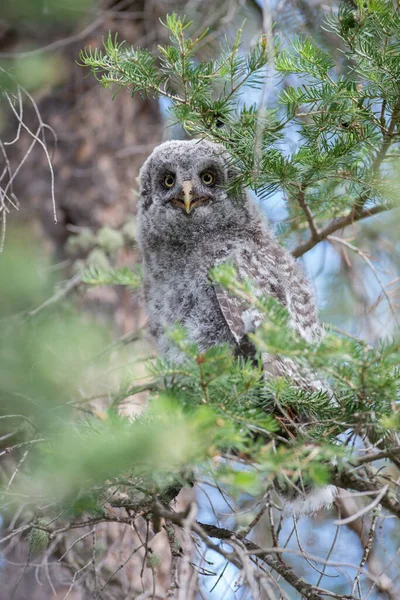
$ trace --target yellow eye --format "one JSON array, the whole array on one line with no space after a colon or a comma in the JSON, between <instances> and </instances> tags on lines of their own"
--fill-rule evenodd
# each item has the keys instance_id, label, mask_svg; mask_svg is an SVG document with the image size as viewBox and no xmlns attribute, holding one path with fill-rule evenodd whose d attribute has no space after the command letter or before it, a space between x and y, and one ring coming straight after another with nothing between
<instances>
[{"instance_id":1,"label":"yellow eye","mask_svg":"<svg viewBox=\"0 0 400 600\"><path fill-rule=\"evenodd\" d=\"M175 182L175 176L171 174L169 174L164 177L163 183L166 188L171 188L174 186Z\"/></svg>"},{"instance_id":2,"label":"yellow eye","mask_svg":"<svg viewBox=\"0 0 400 600\"><path fill-rule=\"evenodd\" d=\"M215 181L215 175L211 172L206 172L202 174L201 179L203 183L207 186L211 186Z\"/></svg>"}]
</instances>

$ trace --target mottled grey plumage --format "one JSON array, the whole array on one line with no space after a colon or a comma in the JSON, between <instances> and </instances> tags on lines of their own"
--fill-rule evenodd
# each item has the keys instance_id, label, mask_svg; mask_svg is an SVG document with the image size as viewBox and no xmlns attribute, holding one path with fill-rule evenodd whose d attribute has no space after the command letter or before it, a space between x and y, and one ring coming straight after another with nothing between
<instances>
[{"instance_id":1,"label":"mottled grey plumage","mask_svg":"<svg viewBox=\"0 0 400 600\"><path fill-rule=\"evenodd\" d=\"M191 337L204 349L219 342L228 342L239 345L254 323L245 318L243 304L224 290L213 285L209 278L210 268L227 260L231 261L237 266L239 276L252 277L263 292L277 298L290 312L292 325L307 341L319 337L320 333L313 296L301 270L289 253L279 245L270 232L264 219L249 198L243 193L240 198L229 198L224 187L232 176L224 148L210 142L193 140L189 141L170 141L158 146L144 164L140 172L141 192L138 225L139 244L143 255L146 303L152 331L163 354L174 351L164 328L179 322L187 328ZM189 215L180 207L171 204L171 200L180 194L182 183L188 179L194 182L194 196L208 197L209 201L199 205ZM206 188L199 177L206 169L216 173L215 185ZM164 188L163 179L168 173L176 174L176 185L170 189Z\"/></svg>"},{"instance_id":2,"label":"mottled grey plumage","mask_svg":"<svg viewBox=\"0 0 400 600\"><path fill-rule=\"evenodd\" d=\"M220 342L230 342L239 352L246 353L250 345L245 335L257 326L257 315L239 300L211 282L209 276L210 268L228 260L234 263L240 276L253 278L261 292L276 298L289 310L292 325L302 337L309 341L319 338L321 333L312 292L300 268L289 253L277 243L257 208L244 192L234 199L227 194L226 185L234 174L225 151L222 147L207 141L167 141L156 148L144 164L140 172L141 194L138 223L138 239L143 258L146 305L152 332L163 355L178 358L177 352L165 330L178 322L186 328L189 335L202 350ZM311 377L306 381L291 362L277 357L265 356L265 371L291 376L296 384L311 390L321 389L322 384ZM212 173L214 181L210 186L205 184L210 178L204 175ZM190 200L195 206L188 215L186 209Z\"/></svg>"}]
</instances>

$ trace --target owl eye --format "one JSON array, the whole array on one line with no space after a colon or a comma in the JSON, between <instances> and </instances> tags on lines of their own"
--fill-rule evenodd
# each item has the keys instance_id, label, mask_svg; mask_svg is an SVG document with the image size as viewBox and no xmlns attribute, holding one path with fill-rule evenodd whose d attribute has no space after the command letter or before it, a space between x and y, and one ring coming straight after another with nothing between
<instances>
[{"instance_id":1,"label":"owl eye","mask_svg":"<svg viewBox=\"0 0 400 600\"><path fill-rule=\"evenodd\" d=\"M203 183L207 186L211 186L215 181L215 177L214 173L210 172L206 172L201 175L201 179Z\"/></svg>"},{"instance_id":2,"label":"owl eye","mask_svg":"<svg viewBox=\"0 0 400 600\"><path fill-rule=\"evenodd\" d=\"M163 185L167 188L171 188L174 186L175 182L175 176L172 174L168 174L164 177L163 181Z\"/></svg>"}]
</instances>

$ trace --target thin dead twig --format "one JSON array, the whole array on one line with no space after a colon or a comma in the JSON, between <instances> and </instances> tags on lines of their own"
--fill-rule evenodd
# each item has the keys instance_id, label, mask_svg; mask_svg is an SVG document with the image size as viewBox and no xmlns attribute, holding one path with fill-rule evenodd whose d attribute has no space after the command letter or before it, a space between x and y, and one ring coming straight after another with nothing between
<instances>
[{"instance_id":1,"label":"thin dead twig","mask_svg":"<svg viewBox=\"0 0 400 600\"><path fill-rule=\"evenodd\" d=\"M34 309L31 310L26 313L27 317L31 317L35 316L44 309L51 305L56 303L61 300L69 294L81 281L82 277L80 273L77 273L71 278L67 281L65 285L61 287L49 298L41 304Z\"/></svg>"},{"instance_id":2,"label":"thin dead twig","mask_svg":"<svg viewBox=\"0 0 400 600\"><path fill-rule=\"evenodd\" d=\"M318 589L298 577L292 569L281 562L271 552L265 551L249 540L243 538L242 542L250 554L257 554L267 565L271 567L280 575L295 589L310 600L322 600L322 597ZM214 537L228 543L236 535L232 531L212 525L201 523L197 521L193 521L191 525L192 531L197 534L206 544L209 548L214 550L223 556L228 560L240 568L240 562L234 552L226 552L219 546L213 543L209 538ZM159 514L167 520L182 526L183 520L187 517L186 513L175 513L159 505L158 507Z\"/></svg>"},{"instance_id":3,"label":"thin dead twig","mask_svg":"<svg viewBox=\"0 0 400 600\"><path fill-rule=\"evenodd\" d=\"M190 571L190 561L193 549L193 543L191 537L191 531L197 515L197 506L194 502L190 504L188 513L181 519L181 525L183 529L183 555L181 567L180 582L180 586L178 596L178 600L191 600L192 597L191 592L192 584L191 586L193 574Z\"/></svg>"},{"instance_id":4,"label":"thin dead twig","mask_svg":"<svg viewBox=\"0 0 400 600\"><path fill-rule=\"evenodd\" d=\"M355 594L355 591L359 584L361 573L367 562L373 543L375 536L375 530L378 517L380 512L379 509L375 509L373 515L369 532L367 542L365 546L359 569L354 580L353 585L351 591L351 595ZM361 592L360 595L361 598Z\"/></svg>"},{"instance_id":5,"label":"thin dead twig","mask_svg":"<svg viewBox=\"0 0 400 600\"><path fill-rule=\"evenodd\" d=\"M42 148L46 156L49 168L51 179L51 197L53 212L53 218L55 225L57 222L56 206L55 197L55 182L54 171L49 153L45 143L38 136L43 129L48 127L42 120L38 111L37 113L39 120L39 130L35 133L26 125L14 107L10 97L7 93L6 95L9 105L11 109L18 121L27 132ZM21 88L31 102L34 107L37 105L31 95L25 90Z\"/></svg>"},{"instance_id":6,"label":"thin dead twig","mask_svg":"<svg viewBox=\"0 0 400 600\"><path fill-rule=\"evenodd\" d=\"M377 280L388 303L390 310L397 325L400 325L397 313L396 313L389 295L379 274L369 258L366 253L361 250L352 244L342 238L336 236L328 235L327 238L330 241L336 242L341 244L350 249L356 253L364 260L371 270Z\"/></svg>"},{"instance_id":7,"label":"thin dead twig","mask_svg":"<svg viewBox=\"0 0 400 600\"><path fill-rule=\"evenodd\" d=\"M379 504L383 497L389 489L389 485L387 483L379 492L377 496L370 504L366 506L361 508L360 510L353 514L343 519L338 520L334 521L334 524L339 526L342 525L346 525L359 518L368 512L373 509Z\"/></svg>"},{"instance_id":8,"label":"thin dead twig","mask_svg":"<svg viewBox=\"0 0 400 600\"><path fill-rule=\"evenodd\" d=\"M177 539L174 530L173 525L170 523L164 526L167 536L169 544L171 557L170 572L170 577L171 579L169 588L167 593L166 598L173 598L177 589L179 588L177 577L178 561L182 554L180 544Z\"/></svg>"}]
</instances>

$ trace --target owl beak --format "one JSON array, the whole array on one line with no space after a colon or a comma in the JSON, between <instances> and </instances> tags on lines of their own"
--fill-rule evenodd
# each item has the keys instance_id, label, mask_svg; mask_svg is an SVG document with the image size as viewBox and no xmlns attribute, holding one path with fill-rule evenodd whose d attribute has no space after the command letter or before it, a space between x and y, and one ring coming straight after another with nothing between
<instances>
[{"instance_id":1,"label":"owl beak","mask_svg":"<svg viewBox=\"0 0 400 600\"><path fill-rule=\"evenodd\" d=\"M190 180L188 180L183 182L182 187L181 198L183 199L184 203L184 207L187 214L189 214L191 210L191 204L193 200L193 182Z\"/></svg>"}]
</instances>

